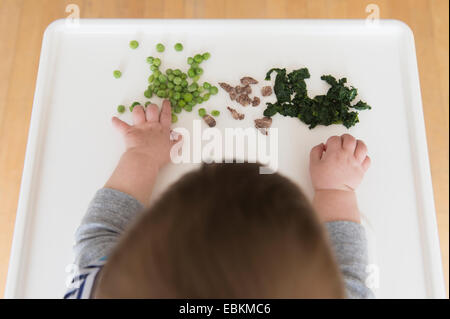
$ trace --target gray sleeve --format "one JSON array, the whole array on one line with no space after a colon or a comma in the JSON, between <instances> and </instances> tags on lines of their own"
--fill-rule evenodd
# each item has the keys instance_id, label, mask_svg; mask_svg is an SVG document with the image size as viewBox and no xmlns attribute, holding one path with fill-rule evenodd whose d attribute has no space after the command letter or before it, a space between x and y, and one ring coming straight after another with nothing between
<instances>
[{"instance_id":1,"label":"gray sleeve","mask_svg":"<svg viewBox=\"0 0 450 319\"><path fill-rule=\"evenodd\" d=\"M365 233L363 226L357 223L348 221L336 221L325 223L325 224L334 253L339 267L343 276L344 281L348 298L374 298L373 292L366 286L365 281L367 276L366 267L368 262L367 243Z\"/></svg>"},{"instance_id":2,"label":"gray sleeve","mask_svg":"<svg viewBox=\"0 0 450 319\"><path fill-rule=\"evenodd\" d=\"M75 264L82 268L94 262L103 257L107 256L118 241L121 235L136 215L143 210L143 206L132 196L116 190L105 188L101 188L95 195L89 205L87 212L75 234L75 244L74 248L75 256Z\"/></svg>"}]
</instances>

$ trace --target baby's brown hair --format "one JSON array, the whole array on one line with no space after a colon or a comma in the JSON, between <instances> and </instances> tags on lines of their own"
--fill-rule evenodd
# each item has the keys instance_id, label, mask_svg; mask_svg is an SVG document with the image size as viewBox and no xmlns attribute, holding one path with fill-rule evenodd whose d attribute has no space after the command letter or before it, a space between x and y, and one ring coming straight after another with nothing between
<instances>
[{"instance_id":1,"label":"baby's brown hair","mask_svg":"<svg viewBox=\"0 0 450 319\"><path fill-rule=\"evenodd\" d=\"M308 200L294 183L279 174L259 174L260 164L234 163L230 164L204 164L200 169L187 174L169 188L151 208L140 216L137 221L126 233L110 257L100 274L94 290L94 297L99 298L335 298L344 297L343 284L324 232Z\"/></svg>"}]
</instances>

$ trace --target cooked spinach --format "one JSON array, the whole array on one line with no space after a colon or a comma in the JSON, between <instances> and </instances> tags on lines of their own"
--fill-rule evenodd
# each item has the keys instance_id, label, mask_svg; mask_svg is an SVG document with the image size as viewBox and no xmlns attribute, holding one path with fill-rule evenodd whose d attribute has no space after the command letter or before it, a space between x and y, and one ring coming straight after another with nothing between
<instances>
[{"instance_id":1,"label":"cooked spinach","mask_svg":"<svg viewBox=\"0 0 450 319\"><path fill-rule=\"evenodd\" d=\"M358 113L349 109L362 110L372 109L367 103L360 101L352 105L357 95L357 89L351 86L346 85L348 79L344 78L338 80L334 77L330 75L324 75L320 78L331 86L325 95L320 95L310 98L307 93L307 86L305 80L311 77L307 68L302 68L291 72L287 74L286 69L274 68L267 72L265 80L270 80L272 72L276 72L274 91L277 99L277 103L266 103L267 107L264 113L265 116L270 117L278 113L284 116L297 117L311 129L319 125L343 124L347 129L359 122Z\"/></svg>"}]
</instances>

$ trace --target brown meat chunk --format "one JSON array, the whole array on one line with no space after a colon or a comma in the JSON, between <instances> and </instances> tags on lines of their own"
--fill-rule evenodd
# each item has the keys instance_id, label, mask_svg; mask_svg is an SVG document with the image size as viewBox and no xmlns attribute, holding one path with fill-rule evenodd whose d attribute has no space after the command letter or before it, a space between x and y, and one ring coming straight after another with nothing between
<instances>
[{"instance_id":1,"label":"brown meat chunk","mask_svg":"<svg viewBox=\"0 0 450 319\"><path fill-rule=\"evenodd\" d=\"M230 112L232 116L235 120L243 120L245 116L244 114L238 112L234 109L228 106L227 107L227 108Z\"/></svg>"},{"instance_id":2,"label":"brown meat chunk","mask_svg":"<svg viewBox=\"0 0 450 319\"><path fill-rule=\"evenodd\" d=\"M232 92L235 89L232 86L226 83L222 82L219 83L219 84L221 88L225 90L228 93Z\"/></svg>"},{"instance_id":3,"label":"brown meat chunk","mask_svg":"<svg viewBox=\"0 0 450 319\"><path fill-rule=\"evenodd\" d=\"M234 89L237 94L241 94L245 92L245 91L244 87L238 85L238 87L237 85Z\"/></svg>"},{"instance_id":4,"label":"brown meat chunk","mask_svg":"<svg viewBox=\"0 0 450 319\"><path fill-rule=\"evenodd\" d=\"M252 89L251 88L249 85L247 85L244 87L244 91L246 95L247 94L248 95L252 93Z\"/></svg>"},{"instance_id":5,"label":"brown meat chunk","mask_svg":"<svg viewBox=\"0 0 450 319\"><path fill-rule=\"evenodd\" d=\"M255 96L253 99L252 103L252 107L253 105L254 107L259 105L260 103L260 98Z\"/></svg>"},{"instance_id":6,"label":"brown meat chunk","mask_svg":"<svg viewBox=\"0 0 450 319\"><path fill-rule=\"evenodd\" d=\"M270 127L272 123L272 119L268 117L264 117L260 119L255 119L255 126L262 134L267 135L268 135L268 130L266 129L270 128Z\"/></svg>"},{"instance_id":7,"label":"brown meat chunk","mask_svg":"<svg viewBox=\"0 0 450 319\"><path fill-rule=\"evenodd\" d=\"M216 125L216 121L215 120L212 116L208 115L204 115L203 118L206 123L209 127L214 127Z\"/></svg>"},{"instance_id":8,"label":"brown meat chunk","mask_svg":"<svg viewBox=\"0 0 450 319\"><path fill-rule=\"evenodd\" d=\"M242 78L241 78L240 82L245 86L252 84L257 84L258 82L258 81L251 77L244 77Z\"/></svg>"},{"instance_id":9,"label":"brown meat chunk","mask_svg":"<svg viewBox=\"0 0 450 319\"><path fill-rule=\"evenodd\" d=\"M272 93L272 87L270 86L264 86L261 90L262 97L263 96L270 96Z\"/></svg>"},{"instance_id":10,"label":"brown meat chunk","mask_svg":"<svg viewBox=\"0 0 450 319\"><path fill-rule=\"evenodd\" d=\"M229 93L230 98L232 101L236 100L237 96L237 94L234 89L233 91Z\"/></svg>"},{"instance_id":11,"label":"brown meat chunk","mask_svg":"<svg viewBox=\"0 0 450 319\"><path fill-rule=\"evenodd\" d=\"M245 106L249 105L252 101L249 96L245 94L242 94L237 97L236 101L243 106Z\"/></svg>"}]
</instances>

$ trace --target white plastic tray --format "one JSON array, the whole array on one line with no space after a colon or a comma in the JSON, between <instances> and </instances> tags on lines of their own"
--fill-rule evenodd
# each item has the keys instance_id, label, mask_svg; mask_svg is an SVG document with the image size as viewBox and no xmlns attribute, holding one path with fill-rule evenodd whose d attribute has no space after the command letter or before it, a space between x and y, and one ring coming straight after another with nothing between
<instances>
[{"instance_id":1,"label":"white plastic tray","mask_svg":"<svg viewBox=\"0 0 450 319\"><path fill-rule=\"evenodd\" d=\"M357 193L369 235L371 260L379 274L379 287L374 291L380 298L400 298L445 297L418 76L413 36L411 30L403 23L396 21L381 21L379 26L367 26L363 20L82 20L78 27L70 27L60 20L51 24L45 32L37 82L5 296L9 298L27 297L60 298L65 291L66 269L72 261L73 235L95 191L104 184L124 148L120 136L111 128L110 119L118 104L129 104L136 100L145 101L142 96L149 70L144 57L155 54L155 43L164 42L167 49L163 56L163 67L185 67L186 57L198 52L211 51L212 57L205 65L203 79L212 82L224 81L236 84L241 76L249 75L261 80L270 67L284 67L291 69L307 66L312 76L307 83L312 95L324 92L328 86L319 79L323 73L348 78L350 83L358 88L360 97L373 106L373 110L360 112L360 123L348 132L367 142L373 164ZM311 131L297 119L275 116L273 126L279 128L280 148L279 168L281 172L296 180L310 197L312 193L308 172L308 156L310 148L334 134L341 134L347 131L343 126L318 127ZM197 165L173 165L166 168L157 184L155 196L183 173ZM224 109L218 123L219 128L230 126L252 126L252 120L261 114L264 107L248 108L246 121L233 121ZM223 108L231 103L222 90L209 104L217 108ZM184 113L177 125L189 127L196 114ZM138 39L141 46L136 50L130 50L128 44L131 39ZM173 43L183 42L185 49L181 54L173 50ZM123 77L118 81L111 76L114 69L122 69Z\"/></svg>"}]
</instances>

